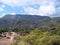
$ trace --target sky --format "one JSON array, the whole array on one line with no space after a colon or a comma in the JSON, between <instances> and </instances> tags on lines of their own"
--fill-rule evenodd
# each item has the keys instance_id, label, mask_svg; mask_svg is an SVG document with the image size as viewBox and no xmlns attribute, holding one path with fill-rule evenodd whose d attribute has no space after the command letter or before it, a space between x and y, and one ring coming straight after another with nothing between
<instances>
[{"instance_id":1,"label":"sky","mask_svg":"<svg viewBox=\"0 0 60 45\"><path fill-rule=\"evenodd\" d=\"M0 0L0 17L1 17L7 14L13 14L11 15L20 14L26 14L33 15L46 16L52 16L52 17L56 16L60 16L60 0Z\"/></svg>"}]
</instances>

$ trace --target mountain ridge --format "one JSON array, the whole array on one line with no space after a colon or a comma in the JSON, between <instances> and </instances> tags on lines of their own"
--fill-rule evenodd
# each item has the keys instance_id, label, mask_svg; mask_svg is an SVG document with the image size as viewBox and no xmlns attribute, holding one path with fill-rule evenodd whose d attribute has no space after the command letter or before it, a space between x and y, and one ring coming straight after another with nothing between
<instances>
[{"instance_id":1,"label":"mountain ridge","mask_svg":"<svg viewBox=\"0 0 60 45\"><path fill-rule=\"evenodd\" d=\"M11 29L20 27L21 28L28 28L26 29L35 28L51 28L53 26L54 27L59 26L60 20L60 18L52 18L48 16L43 16L31 15L21 15L17 14L15 15L5 15L4 17L0 18L0 28L7 28Z\"/></svg>"}]
</instances>

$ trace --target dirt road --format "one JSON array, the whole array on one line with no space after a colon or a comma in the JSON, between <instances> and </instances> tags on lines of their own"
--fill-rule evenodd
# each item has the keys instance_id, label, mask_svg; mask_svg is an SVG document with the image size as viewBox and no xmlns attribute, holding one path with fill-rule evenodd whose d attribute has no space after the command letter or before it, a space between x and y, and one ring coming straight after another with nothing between
<instances>
[{"instance_id":1,"label":"dirt road","mask_svg":"<svg viewBox=\"0 0 60 45\"><path fill-rule=\"evenodd\" d=\"M7 37L0 39L0 45L11 45L13 42L15 36L13 35L15 35L14 33L11 37L10 35L10 39L6 38Z\"/></svg>"},{"instance_id":2,"label":"dirt road","mask_svg":"<svg viewBox=\"0 0 60 45\"><path fill-rule=\"evenodd\" d=\"M12 43L10 39L9 39L4 38L0 40L0 45L11 45L11 43Z\"/></svg>"}]
</instances>

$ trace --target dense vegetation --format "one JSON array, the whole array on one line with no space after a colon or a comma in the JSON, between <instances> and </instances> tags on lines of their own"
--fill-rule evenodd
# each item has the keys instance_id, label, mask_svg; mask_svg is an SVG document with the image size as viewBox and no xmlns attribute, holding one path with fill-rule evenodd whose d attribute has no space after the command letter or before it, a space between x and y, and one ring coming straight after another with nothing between
<instances>
[{"instance_id":1,"label":"dense vegetation","mask_svg":"<svg viewBox=\"0 0 60 45\"><path fill-rule=\"evenodd\" d=\"M35 29L33 30L28 34L24 36L20 36L22 35L16 37L15 39L16 41L11 45L60 45L60 35L50 32L46 31L42 31L38 29Z\"/></svg>"},{"instance_id":2,"label":"dense vegetation","mask_svg":"<svg viewBox=\"0 0 60 45\"><path fill-rule=\"evenodd\" d=\"M37 16L33 15L35 16L27 15L29 16L25 15L21 15L17 14L19 15L7 15L0 19L0 33L5 32L17 32L15 33L20 34L14 38L14 41L12 45L60 45L60 18L59 17L57 18L52 18L45 16L41 17L43 16Z\"/></svg>"}]
</instances>

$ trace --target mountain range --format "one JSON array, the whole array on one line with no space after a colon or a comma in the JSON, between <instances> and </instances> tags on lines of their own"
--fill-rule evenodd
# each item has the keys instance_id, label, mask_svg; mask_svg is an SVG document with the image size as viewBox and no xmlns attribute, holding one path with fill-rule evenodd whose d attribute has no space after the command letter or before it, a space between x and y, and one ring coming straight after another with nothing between
<instances>
[{"instance_id":1,"label":"mountain range","mask_svg":"<svg viewBox=\"0 0 60 45\"><path fill-rule=\"evenodd\" d=\"M24 28L50 28L60 26L60 17L58 17L52 18L47 16L43 16L31 15L19 15L21 14L12 15L8 14L8 15L3 16L5 17L0 18L0 28L15 28L19 27Z\"/></svg>"}]
</instances>

